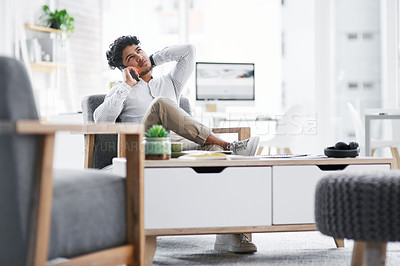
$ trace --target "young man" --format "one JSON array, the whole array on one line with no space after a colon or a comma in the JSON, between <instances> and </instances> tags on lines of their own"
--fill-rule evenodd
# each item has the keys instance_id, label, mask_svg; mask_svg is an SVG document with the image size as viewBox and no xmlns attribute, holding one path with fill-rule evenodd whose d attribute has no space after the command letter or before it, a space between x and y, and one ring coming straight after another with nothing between
<instances>
[{"instance_id":1,"label":"young man","mask_svg":"<svg viewBox=\"0 0 400 266\"><path fill-rule=\"evenodd\" d=\"M106 96L104 101L94 112L94 122L115 122L118 117L123 122L143 123L146 130L155 124L161 124L167 129L199 145L204 148L208 146L219 146L226 150L232 150L234 154L251 156L255 154L259 140L258 136L246 140L230 143L216 137L209 128L195 120L178 106L182 91L194 69L195 57L195 50L193 45L177 45L166 48L149 56L141 49L140 42L136 36L122 36L113 42L106 54L109 65L111 69L119 68L122 72L124 82L117 82ZM257 252L257 247L242 234L234 235L218 235L215 244L215 249L236 252ZM154 67L170 61L176 61L176 65L171 72L161 77L153 78L152 73ZM132 77L132 71L139 79Z\"/></svg>"}]
</instances>

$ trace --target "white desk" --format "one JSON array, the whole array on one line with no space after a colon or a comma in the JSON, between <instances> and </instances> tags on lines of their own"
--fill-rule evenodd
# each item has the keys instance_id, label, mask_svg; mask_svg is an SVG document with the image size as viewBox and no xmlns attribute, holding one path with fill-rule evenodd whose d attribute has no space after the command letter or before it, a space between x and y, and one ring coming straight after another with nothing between
<instances>
[{"instance_id":1,"label":"white desk","mask_svg":"<svg viewBox=\"0 0 400 266\"><path fill-rule=\"evenodd\" d=\"M400 109L366 109L365 118L365 156L371 156L371 139L370 126L371 120L385 120L400 119Z\"/></svg>"}]
</instances>

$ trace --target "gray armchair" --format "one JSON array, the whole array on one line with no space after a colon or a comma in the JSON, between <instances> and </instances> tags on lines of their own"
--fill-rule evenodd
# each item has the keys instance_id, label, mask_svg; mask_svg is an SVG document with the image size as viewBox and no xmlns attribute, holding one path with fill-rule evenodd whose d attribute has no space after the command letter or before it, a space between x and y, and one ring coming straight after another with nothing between
<instances>
[{"instance_id":1,"label":"gray armchair","mask_svg":"<svg viewBox=\"0 0 400 266\"><path fill-rule=\"evenodd\" d=\"M126 151L128 162L127 177L124 178L93 169L79 170L61 170L53 171L52 162L55 134L59 130L88 133L92 134L103 133L123 135L127 142L134 144L141 143L144 129L138 125L77 125L73 126L44 124L39 122L31 86L23 65L14 59L0 56L0 142L0 165L1 169L0 202L0 265L45 265L46 261L61 257L69 260L61 265L115 265L126 264L143 265L144 261L143 184L143 157L140 144L132 146L139 147L136 151L132 149Z\"/></svg>"},{"instance_id":2,"label":"gray armchair","mask_svg":"<svg viewBox=\"0 0 400 266\"><path fill-rule=\"evenodd\" d=\"M117 157L118 147L118 140L116 135L99 135L95 136L91 135L86 135L86 144L87 148L86 151L88 151L85 155L85 168L93 168L100 169L111 164L114 157ZM94 121L93 114L96 108L104 101L106 94L98 94L84 97L81 103L83 118L85 123L93 123ZM184 110L189 114L191 114L190 104L187 98L181 96L180 103L180 107ZM120 122L119 117L116 122Z\"/></svg>"}]
</instances>

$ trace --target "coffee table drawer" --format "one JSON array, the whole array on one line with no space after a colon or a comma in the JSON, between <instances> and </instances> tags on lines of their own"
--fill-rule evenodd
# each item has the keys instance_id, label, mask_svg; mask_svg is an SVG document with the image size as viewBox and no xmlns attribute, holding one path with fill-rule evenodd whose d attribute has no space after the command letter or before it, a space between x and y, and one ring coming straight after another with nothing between
<instances>
[{"instance_id":1,"label":"coffee table drawer","mask_svg":"<svg viewBox=\"0 0 400 266\"><path fill-rule=\"evenodd\" d=\"M300 224L315 223L314 212L314 203L315 191L317 183L321 178L330 172L336 167L335 165L330 165L324 166L325 170L321 169L315 165L305 165L303 166L274 166L272 169L273 208L272 221L273 224ZM390 170L390 164L372 164L370 165L349 165L343 169L343 171L372 170ZM337 166L339 169L343 167Z\"/></svg>"},{"instance_id":2,"label":"coffee table drawer","mask_svg":"<svg viewBox=\"0 0 400 266\"><path fill-rule=\"evenodd\" d=\"M145 184L145 229L151 229L218 227L252 226L263 225L271 225L271 167L181 167L179 168L145 168L144 172Z\"/></svg>"}]
</instances>

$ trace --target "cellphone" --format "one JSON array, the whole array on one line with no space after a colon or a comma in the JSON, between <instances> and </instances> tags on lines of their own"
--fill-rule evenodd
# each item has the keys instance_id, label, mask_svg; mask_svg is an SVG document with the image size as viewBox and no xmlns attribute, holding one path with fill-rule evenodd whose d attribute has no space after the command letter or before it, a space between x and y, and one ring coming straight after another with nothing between
<instances>
[{"instance_id":1,"label":"cellphone","mask_svg":"<svg viewBox=\"0 0 400 266\"><path fill-rule=\"evenodd\" d=\"M130 73L133 79L134 78L137 82L141 81L139 79L133 71L130 71Z\"/></svg>"}]
</instances>

